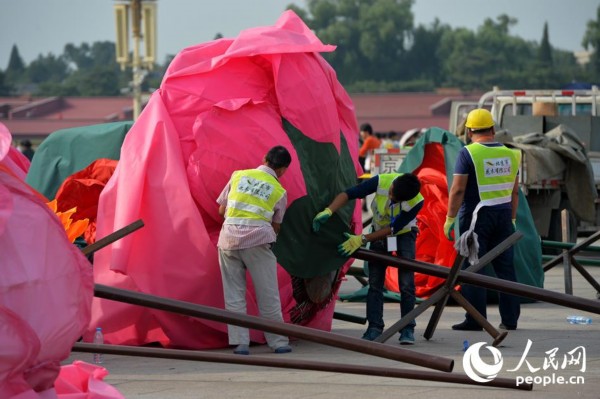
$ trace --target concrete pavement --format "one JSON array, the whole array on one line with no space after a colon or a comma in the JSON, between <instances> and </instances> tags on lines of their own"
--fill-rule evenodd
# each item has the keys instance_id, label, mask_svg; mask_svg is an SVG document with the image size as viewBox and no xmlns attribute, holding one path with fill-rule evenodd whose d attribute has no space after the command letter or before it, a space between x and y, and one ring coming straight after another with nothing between
<instances>
[{"instance_id":1,"label":"concrete pavement","mask_svg":"<svg viewBox=\"0 0 600 399\"><path fill-rule=\"evenodd\" d=\"M535 384L531 392L509 389L435 382L430 381L279 368L107 355L104 364L110 374L104 379L128 398L162 399L167 398L325 398L394 398L411 396L449 399L470 397L503 398L515 399L540 397L551 398L600 398L600 316L548 303L536 302L523 304L518 330L511 332L498 348L503 362L497 377L531 380ZM431 315L432 307L417 318L416 345L404 347L417 352L454 359L455 364L453 372L464 374L463 361L463 341L468 340L471 346L483 341L487 343L479 352L486 367L495 362L490 351L484 348L493 341L486 332L461 332L451 330L451 325L463 320L464 310L458 306L447 306L431 340L425 340L422 335ZM267 358L307 360L414 370L429 370L416 366L306 341L292 340L293 354L275 355L264 345L251 347L252 355ZM555 292L564 292L564 276L562 266L558 266L546 273L544 287ZM573 269L573 295L589 299L596 299L596 291ZM360 338L366 326L334 319L332 332ZM365 303L336 302L336 311L364 317ZM386 303L384 317L387 326L391 326L399 318L399 303ZM566 322L567 315L585 315L593 318L592 325L571 325ZM341 287L340 294L355 292L361 285L349 275ZM495 327L499 324L498 305L488 305L488 318ZM72 353L66 364L78 359L91 362L91 353ZM600 282L600 267L585 267L594 278ZM382 344L398 347L397 336ZM230 348L209 352L231 354ZM486 369L475 365L475 371Z\"/></svg>"}]
</instances>

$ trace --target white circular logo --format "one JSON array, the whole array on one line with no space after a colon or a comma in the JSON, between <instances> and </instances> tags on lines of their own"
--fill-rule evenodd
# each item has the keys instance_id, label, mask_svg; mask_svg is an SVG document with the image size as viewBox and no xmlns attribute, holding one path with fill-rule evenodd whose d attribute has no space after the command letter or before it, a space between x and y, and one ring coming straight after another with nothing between
<instances>
[{"instance_id":1,"label":"white circular logo","mask_svg":"<svg viewBox=\"0 0 600 399\"><path fill-rule=\"evenodd\" d=\"M485 346L492 353L494 364L486 364L481 358L479 353L481 346L488 344L485 342L478 342L467 349L463 357L463 367L465 372L472 380L483 383L489 382L497 376L503 365L503 361L502 356L499 350L492 346Z\"/></svg>"}]
</instances>

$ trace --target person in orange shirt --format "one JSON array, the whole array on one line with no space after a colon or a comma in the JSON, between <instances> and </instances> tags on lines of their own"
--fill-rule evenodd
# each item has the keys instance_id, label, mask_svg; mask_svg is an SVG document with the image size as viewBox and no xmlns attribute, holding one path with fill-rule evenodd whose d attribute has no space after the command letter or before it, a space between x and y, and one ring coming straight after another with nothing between
<instances>
[{"instance_id":1,"label":"person in orange shirt","mask_svg":"<svg viewBox=\"0 0 600 399\"><path fill-rule=\"evenodd\" d=\"M359 150L359 161L364 171L367 171L365 163L368 152L375 149L379 148L381 145L381 141L377 137L373 135L373 131L371 125L368 123L363 123L360 128L360 135L363 142L361 147Z\"/></svg>"}]
</instances>

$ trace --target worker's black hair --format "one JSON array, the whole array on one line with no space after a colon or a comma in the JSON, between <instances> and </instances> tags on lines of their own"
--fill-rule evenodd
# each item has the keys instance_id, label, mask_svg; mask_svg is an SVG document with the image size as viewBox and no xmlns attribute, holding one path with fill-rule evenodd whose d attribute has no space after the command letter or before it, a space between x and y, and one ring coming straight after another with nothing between
<instances>
[{"instance_id":1,"label":"worker's black hair","mask_svg":"<svg viewBox=\"0 0 600 399\"><path fill-rule=\"evenodd\" d=\"M285 147L281 146L275 146L269 150L265 157L265 162L266 160L268 166L274 170L283 167L288 167L291 162L291 155Z\"/></svg>"},{"instance_id":2,"label":"worker's black hair","mask_svg":"<svg viewBox=\"0 0 600 399\"><path fill-rule=\"evenodd\" d=\"M413 174L409 173L405 173L398 177L393 181L392 186L392 195L395 201L400 202L409 200L415 197L420 191L421 184L417 176Z\"/></svg>"},{"instance_id":3,"label":"worker's black hair","mask_svg":"<svg viewBox=\"0 0 600 399\"><path fill-rule=\"evenodd\" d=\"M368 123L365 123L360 126L360 131L364 131L370 133L368 134L373 134L372 126Z\"/></svg>"}]
</instances>

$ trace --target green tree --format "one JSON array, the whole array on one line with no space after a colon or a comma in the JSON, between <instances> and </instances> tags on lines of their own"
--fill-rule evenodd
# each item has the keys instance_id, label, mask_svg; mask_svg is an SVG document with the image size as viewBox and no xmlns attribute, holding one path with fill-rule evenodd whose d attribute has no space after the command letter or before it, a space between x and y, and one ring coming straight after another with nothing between
<instances>
[{"instance_id":1,"label":"green tree","mask_svg":"<svg viewBox=\"0 0 600 399\"><path fill-rule=\"evenodd\" d=\"M538 53L538 59L541 65L546 66L552 66L553 62L552 55L552 50L549 39L548 30L548 26L547 21L544 25L543 34Z\"/></svg>"},{"instance_id":2,"label":"green tree","mask_svg":"<svg viewBox=\"0 0 600 399\"><path fill-rule=\"evenodd\" d=\"M412 37L412 42L407 53L406 62L407 79L421 79L429 81L435 86L440 84L443 80L442 69L443 61L439 55L441 41L444 34L450 30L450 26L442 24L437 18L428 29L426 26L421 25L414 29Z\"/></svg>"},{"instance_id":3,"label":"green tree","mask_svg":"<svg viewBox=\"0 0 600 399\"><path fill-rule=\"evenodd\" d=\"M6 78L8 82L18 83L22 78L26 69L24 61L20 55L16 44L13 44L10 55L8 65L6 71Z\"/></svg>"},{"instance_id":4,"label":"green tree","mask_svg":"<svg viewBox=\"0 0 600 399\"><path fill-rule=\"evenodd\" d=\"M590 62L588 66L591 80L596 81L600 81L600 5L597 10L596 20L592 20L588 21L586 30L582 42L582 44L586 50L591 50L592 52Z\"/></svg>"},{"instance_id":5,"label":"green tree","mask_svg":"<svg viewBox=\"0 0 600 399\"><path fill-rule=\"evenodd\" d=\"M94 62L90 54L90 48L87 43L83 43L78 47L70 43L69 43L64 46L63 54L64 60L78 70L91 68L93 66Z\"/></svg>"},{"instance_id":6,"label":"green tree","mask_svg":"<svg viewBox=\"0 0 600 399\"><path fill-rule=\"evenodd\" d=\"M517 20L506 15L500 15L495 21L488 18L476 33L463 28L444 32L439 49L440 58L443 60L444 86L457 87L467 91L474 90L490 90L493 86L510 87L522 87L526 80L525 73L535 56L536 45L509 34L510 27L517 23Z\"/></svg>"},{"instance_id":7,"label":"green tree","mask_svg":"<svg viewBox=\"0 0 600 399\"><path fill-rule=\"evenodd\" d=\"M406 73L403 63L407 50L406 45L412 34L413 22L413 15L411 11L413 0L307 0L308 11L296 7L292 7L323 42L337 45L337 51L323 55L336 71L339 79L343 83L372 79L374 75L381 81L401 79Z\"/></svg>"},{"instance_id":8,"label":"green tree","mask_svg":"<svg viewBox=\"0 0 600 399\"><path fill-rule=\"evenodd\" d=\"M37 84L44 82L51 81L59 83L63 81L67 76L69 72L68 64L67 63L62 56L57 57L50 53L45 56L40 55L33 61L32 61L27 69L27 75L30 82Z\"/></svg>"},{"instance_id":9,"label":"green tree","mask_svg":"<svg viewBox=\"0 0 600 399\"><path fill-rule=\"evenodd\" d=\"M6 81L6 77L5 73L0 70L0 96L7 96L11 95L12 91L12 87Z\"/></svg>"},{"instance_id":10,"label":"green tree","mask_svg":"<svg viewBox=\"0 0 600 399\"><path fill-rule=\"evenodd\" d=\"M91 46L87 43L83 43L78 47L70 43L64 46L63 57L67 62L74 65L76 69L84 70L91 69L98 66L110 66L115 68L119 68L115 58L115 46L114 42L106 41L102 41L98 42L94 42Z\"/></svg>"}]
</instances>

